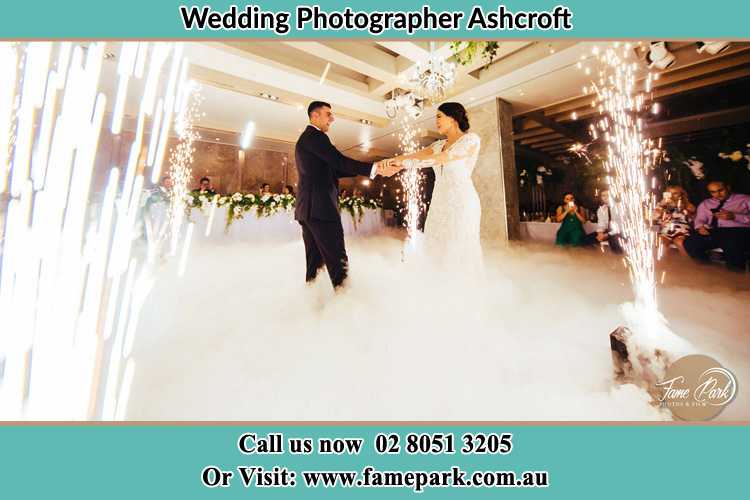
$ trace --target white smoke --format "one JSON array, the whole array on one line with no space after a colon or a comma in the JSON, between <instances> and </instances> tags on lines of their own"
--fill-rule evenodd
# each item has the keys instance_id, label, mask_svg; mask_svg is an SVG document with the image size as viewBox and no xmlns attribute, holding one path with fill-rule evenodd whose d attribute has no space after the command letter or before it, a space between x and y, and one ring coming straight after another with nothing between
<instances>
[{"instance_id":1,"label":"white smoke","mask_svg":"<svg viewBox=\"0 0 750 500\"><path fill-rule=\"evenodd\" d=\"M389 237L349 240L350 282L346 292L334 295L325 274L311 287L304 285L304 251L301 243L200 244L195 248L185 277L178 279L174 269L165 269L142 316L134 358L137 367L128 414L129 419L334 420L647 420L670 418L649 405L647 393L632 386L614 386L608 334L624 321L621 305L632 299L627 274L619 259L585 251L572 252L524 246L507 250L486 250L484 275L478 283L414 259L401 263L401 240ZM750 409L742 381L748 379L747 307L748 291L737 290L730 274L701 278L691 263L675 259L659 298L672 329L699 351L714 356L738 376L740 394L719 418L750 418Z\"/></svg>"}]
</instances>

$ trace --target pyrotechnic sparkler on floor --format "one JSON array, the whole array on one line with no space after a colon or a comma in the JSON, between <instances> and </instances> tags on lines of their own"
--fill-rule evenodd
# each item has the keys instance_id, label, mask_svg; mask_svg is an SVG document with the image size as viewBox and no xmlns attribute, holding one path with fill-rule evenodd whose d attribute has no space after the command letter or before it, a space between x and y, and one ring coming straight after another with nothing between
<instances>
[{"instance_id":1,"label":"pyrotechnic sparkler on floor","mask_svg":"<svg viewBox=\"0 0 750 500\"><path fill-rule=\"evenodd\" d=\"M175 129L180 142L171 150L169 174L173 184L168 217L171 234L170 239L171 245L170 255L175 256L186 211L186 198L189 191L189 184L192 179L192 171L193 155L195 151L194 143L201 136L193 126L200 113L199 109L202 102L202 97L199 92L199 87L193 82L189 82L186 77L187 63L185 63L182 81L186 83L181 86L181 94L178 98L177 117L175 121Z\"/></svg>"},{"instance_id":2,"label":"pyrotechnic sparkler on floor","mask_svg":"<svg viewBox=\"0 0 750 500\"><path fill-rule=\"evenodd\" d=\"M114 418L124 416L135 365L131 355L140 308L147 299L151 278L132 248L144 183L142 147L147 118L151 119L153 135L145 154L151 177L158 180L178 95L184 95L185 63L180 44L123 42L119 56L116 95L107 95L99 90L106 44L93 42L85 44L35 42L26 44L0 44L0 67L6 76L0 86L0 192L9 190L0 274L0 316L4 324L0 334L0 408L3 418L60 419ZM146 79L127 165L111 166L106 187L99 205L90 201L96 155L108 100L114 103L110 126L113 135L120 134L130 79ZM170 61L172 68L165 86L161 80L161 67ZM15 143L6 149L10 136L15 133ZM19 103L9 113L8 103Z\"/></svg>"},{"instance_id":3,"label":"pyrotechnic sparkler on floor","mask_svg":"<svg viewBox=\"0 0 750 500\"><path fill-rule=\"evenodd\" d=\"M619 327L609 335L616 380L641 385L655 398L658 391L656 384L663 376L667 368L678 355L687 353L691 348L668 328L665 318L659 313L656 294L656 275L655 268L657 236L651 225L656 199L653 193L655 188L652 170L662 157L660 140L655 141L645 136L643 116L650 111L648 100L652 85L659 75L646 74L641 89L638 71L638 64L630 44L616 43L604 50L592 49L597 68L593 72L588 64L581 63L587 74L594 74L591 89L595 96L592 106L598 110L599 118L589 127L593 140L603 139L604 152L603 157L607 180L614 203L613 210L621 222L622 245L625 252L624 265L628 270L635 297L634 303L622 306L628 326ZM665 278L664 272L661 277L662 284Z\"/></svg>"},{"instance_id":4,"label":"pyrotechnic sparkler on floor","mask_svg":"<svg viewBox=\"0 0 750 500\"><path fill-rule=\"evenodd\" d=\"M418 167L419 161L406 161L405 169L400 175L403 187L405 211L405 219L407 231L406 251L411 254L419 249L420 233L418 226L421 215L425 208L423 198L422 188L424 176ZM414 121L407 113L402 113L400 120L399 143L402 154L409 154L415 152L419 146L417 139L418 130L415 126Z\"/></svg>"},{"instance_id":5,"label":"pyrotechnic sparkler on floor","mask_svg":"<svg viewBox=\"0 0 750 500\"><path fill-rule=\"evenodd\" d=\"M639 83L638 64L630 44L617 43L603 50L593 49L595 66L594 70L587 64L579 63L588 73L594 75L591 85L585 89L594 93L595 99L592 106L598 109L600 116L590 128L593 141L602 138L605 147L604 164L611 193L616 201L614 209L620 216L626 262L635 294L635 306L648 320L643 324L650 325L659 321L656 297L655 260L655 250L656 236L651 227L651 214L655 205L650 178L651 171L661 154L653 140L645 137L642 115L649 111L648 98L653 82L658 76L649 73L645 78L642 89Z\"/></svg>"}]
</instances>

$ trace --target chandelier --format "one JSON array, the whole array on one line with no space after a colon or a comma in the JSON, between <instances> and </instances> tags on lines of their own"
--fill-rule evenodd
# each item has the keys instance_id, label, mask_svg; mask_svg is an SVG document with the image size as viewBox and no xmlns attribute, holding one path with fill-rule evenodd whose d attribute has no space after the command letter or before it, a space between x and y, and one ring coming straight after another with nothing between
<instances>
[{"instance_id":1,"label":"chandelier","mask_svg":"<svg viewBox=\"0 0 750 500\"><path fill-rule=\"evenodd\" d=\"M455 64L444 60L439 54L435 52L435 42L430 42L430 54L426 60L418 62L415 71L409 76L408 83L414 90L418 98L430 100L434 102L442 99L455 82L456 72L456 68Z\"/></svg>"},{"instance_id":2,"label":"chandelier","mask_svg":"<svg viewBox=\"0 0 750 500\"><path fill-rule=\"evenodd\" d=\"M390 98L385 101L385 108L386 114L389 119L394 119L401 112L406 113L410 118L415 119L419 118L423 112L424 100L417 98L413 92L398 93L398 90L394 90Z\"/></svg>"}]
</instances>

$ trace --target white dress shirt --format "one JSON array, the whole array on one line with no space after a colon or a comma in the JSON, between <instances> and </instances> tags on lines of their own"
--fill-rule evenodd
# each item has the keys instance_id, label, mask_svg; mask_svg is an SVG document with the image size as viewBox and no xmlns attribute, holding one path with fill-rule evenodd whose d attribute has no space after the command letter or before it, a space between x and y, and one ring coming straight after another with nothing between
<instances>
[{"instance_id":1,"label":"white dress shirt","mask_svg":"<svg viewBox=\"0 0 750 500\"><path fill-rule=\"evenodd\" d=\"M617 220L617 216L614 210L613 210L607 205L602 204L597 210L597 226L596 231L598 232L615 235L620 233L620 226Z\"/></svg>"}]
</instances>

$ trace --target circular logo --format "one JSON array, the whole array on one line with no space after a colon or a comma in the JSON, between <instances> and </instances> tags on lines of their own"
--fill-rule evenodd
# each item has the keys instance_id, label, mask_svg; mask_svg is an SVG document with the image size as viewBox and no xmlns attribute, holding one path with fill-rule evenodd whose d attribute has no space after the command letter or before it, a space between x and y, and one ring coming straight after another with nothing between
<instances>
[{"instance_id":1,"label":"circular logo","mask_svg":"<svg viewBox=\"0 0 750 500\"><path fill-rule=\"evenodd\" d=\"M733 374L713 358L703 355L688 355L671 364L667 370L664 379L656 384L660 392L659 401L662 407L668 408L676 418L692 421L707 420L714 418L734 399L737 391L737 382Z\"/></svg>"}]
</instances>

